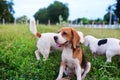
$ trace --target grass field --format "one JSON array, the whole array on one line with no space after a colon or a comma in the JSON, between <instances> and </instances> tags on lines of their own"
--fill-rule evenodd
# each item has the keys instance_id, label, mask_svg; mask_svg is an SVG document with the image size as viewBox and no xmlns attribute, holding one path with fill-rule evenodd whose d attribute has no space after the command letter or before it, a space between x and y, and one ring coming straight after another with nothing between
<instances>
[{"instance_id":1,"label":"grass field","mask_svg":"<svg viewBox=\"0 0 120 80\"><path fill-rule=\"evenodd\" d=\"M37 39L31 34L29 30L28 25L0 25L0 80L7 80L5 79L12 80L55 80L58 74L60 61L61 59L61 52L56 50L50 54L50 55L47 61L45 62L41 60L39 61L37 61L35 57L34 52L36 49L36 43ZM100 56L96 58L98 59L93 59L93 57L88 47L86 47L83 45L81 45L84 51L85 51L85 55L89 62L90 61L92 65L92 66L90 71L86 77L86 79L84 80L120 80L120 63L117 56L113 57L112 62L112 63L105 64L106 59L105 56ZM90 34L98 38L114 37L120 39L120 30L114 29L99 29L85 28L81 28L77 27L74 29L81 31L86 35ZM44 32L55 32L62 27L56 26L50 26L40 25L37 27L39 32L43 33ZM42 56L41 57L42 59Z\"/></svg>"}]
</instances>

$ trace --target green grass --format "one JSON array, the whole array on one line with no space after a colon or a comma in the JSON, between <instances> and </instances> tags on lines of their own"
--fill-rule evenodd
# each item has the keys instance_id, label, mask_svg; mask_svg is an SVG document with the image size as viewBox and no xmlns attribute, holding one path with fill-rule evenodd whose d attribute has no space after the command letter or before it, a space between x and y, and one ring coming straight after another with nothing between
<instances>
[{"instance_id":1,"label":"green grass","mask_svg":"<svg viewBox=\"0 0 120 80\"><path fill-rule=\"evenodd\" d=\"M35 57L34 52L36 49L36 42L37 40L34 35L33 36L29 30L29 29L28 25L0 25L0 79L3 80L7 80L5 79L12 80L51 80L55 80L58 74L59 70L59 66L61 58L61 52L56 50L50 54L50 55L47 61L45 62L41 60L39 61L37 61ZM90 61L92 65L92 66L90 71L87 76L85 80L120 80L120 63L117 56L113 57L112 63L107 64L105 63L106 59L105 56L100 56L96 58L98 59L93 59L93 57L88 47L85 47L83 44L82 46L83 50L85 51L85 55L89 62ZM120 30L114 29L99 29L83 28L77 27L74 29L81 31L86 35L90 34L98 38L114 37L120 39ZM58 26L52 26L40 25L36 28L38 28L38 31L43 33L46 32L56 32L62 27ZM42 59L42 54L41 57Z\"/></svg>"}]
</instances>

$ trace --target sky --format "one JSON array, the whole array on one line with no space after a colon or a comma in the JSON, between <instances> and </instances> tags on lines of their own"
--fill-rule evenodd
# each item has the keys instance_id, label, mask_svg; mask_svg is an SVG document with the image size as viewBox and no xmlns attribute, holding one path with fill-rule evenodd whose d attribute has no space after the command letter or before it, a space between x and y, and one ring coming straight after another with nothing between
<instances>
[{"instance_id":1,"label":"sky","mask_svg":"<svg viewBox=\"0 0 120 80\"><path fill-rule=\"evenodd\" d=\"M73 20L79 18L85 17L89 19L95 19L99 18L103 19L103 17L107 12L107 10L108 6L116 3L116 0L57 0L58 1L63 2L61 3L66 4L67 2L69 10L69 15L68 19L71 20ZM13 7L15 12L14 17L17 18L21 16L25 15L29 18L33 17L34 14L41 8L47 8L49 5L54 3L54 1L57 1L55 0L22 0L24 1L20 0L13 0L14 5Z\"/></svg>"}]
</instances>

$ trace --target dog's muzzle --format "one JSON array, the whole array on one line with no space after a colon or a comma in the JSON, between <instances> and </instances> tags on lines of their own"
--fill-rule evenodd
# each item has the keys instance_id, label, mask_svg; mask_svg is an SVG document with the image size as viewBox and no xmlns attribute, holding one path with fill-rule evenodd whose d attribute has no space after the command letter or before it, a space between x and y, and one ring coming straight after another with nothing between
<instances>
[{"instance_id":1,"label":"dog's muzzle","mask_svg":"<svg viewBox=\"0 0 120 80\"><path fill-rule=\"evenodd\" d=\"M59 37L55 36L54 37L55 42L57 42L58 38Z\"/></svg>"},{"instance_id":2,"label":"dog's muzzle","mask_svg":"<svg viewBox=\"0 0 120 80\"><path fill-rule=\"evenodd\" d=\"M55 41L57 46L60 47L65 45L69 42L67 41L62 44L61 44L57 42L58 38L58 36L54 36L54 41Z\"/></svg>"}]
</instances>

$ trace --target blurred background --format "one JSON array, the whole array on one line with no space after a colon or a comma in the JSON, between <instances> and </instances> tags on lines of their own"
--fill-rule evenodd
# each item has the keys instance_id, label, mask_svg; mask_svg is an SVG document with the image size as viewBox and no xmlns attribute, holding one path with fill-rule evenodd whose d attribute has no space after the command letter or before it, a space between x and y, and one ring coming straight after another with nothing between
<instances>
[{"instance_id":1,"label":"blurred background","mask_svg":"<svg viewBox=\"0 0 120 80\"><path fill-rule=\"evenodd\" d=\"M75 0L77 1L71 0L23 0L25 1L17 0L0 0L0 23L3 24L12 24L10 23L19 24L28 24L30 18L33 17L36 19L38 25L39 24L48 24L48 25L52 24L66 26L80 26L93 27L116 28L120 28L119 24L120 22L120 0L83 0Z\"/></svg>"}]
</instances>

